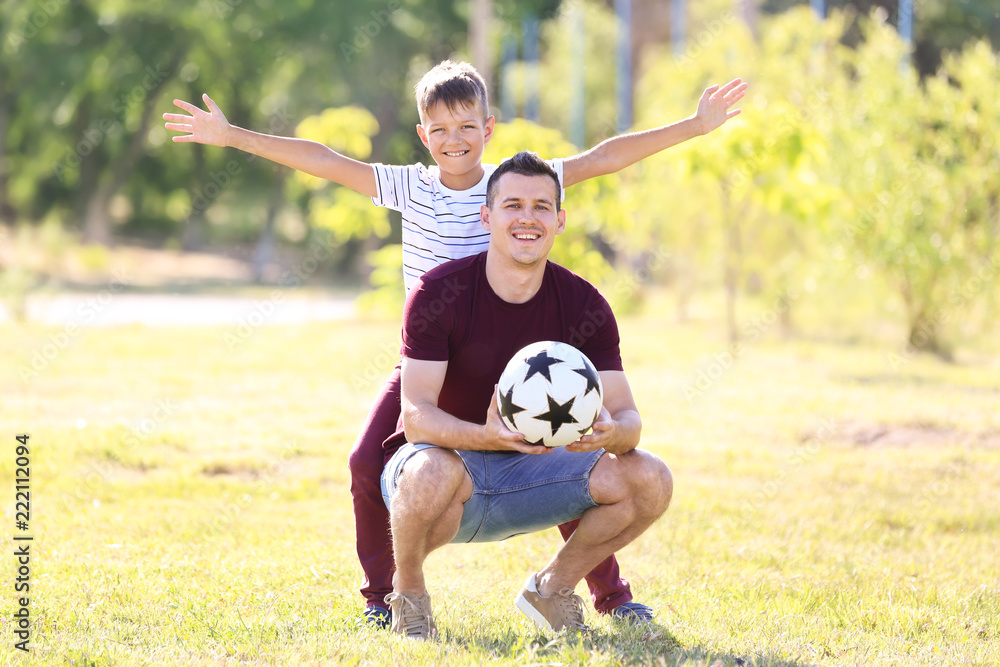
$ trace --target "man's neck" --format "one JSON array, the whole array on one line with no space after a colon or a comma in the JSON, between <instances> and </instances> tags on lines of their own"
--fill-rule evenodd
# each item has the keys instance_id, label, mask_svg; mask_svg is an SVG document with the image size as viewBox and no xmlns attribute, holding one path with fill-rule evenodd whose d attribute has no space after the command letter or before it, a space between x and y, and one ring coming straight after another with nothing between
<instances>
[{"instance_id":1,"label":"man's neck","mask_svg":"<svg viewBox=\"0 0 1000 667\"><path fill-rule=\"evenodd\" d=\"M541 287L545 272L546 260L531 266L522 266L510 261L501 259L498 254L488 250L485 269L487 280L494 293L504 301L513 304L519 304L527 302L537 294Z\"/></svg>"}]
</instances>

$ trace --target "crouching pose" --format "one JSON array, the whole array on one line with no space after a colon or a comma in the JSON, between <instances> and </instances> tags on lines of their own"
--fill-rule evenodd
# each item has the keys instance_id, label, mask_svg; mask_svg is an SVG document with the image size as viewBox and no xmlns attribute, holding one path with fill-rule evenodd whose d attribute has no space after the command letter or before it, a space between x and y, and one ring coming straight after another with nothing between
<instances>
[{"instance_id":1,"label":"crouching pose","mask_svg":"<svg viewBox=\"0 0 1000 667\"><path fill-rule=\"evenodd\" d=\"M617 325L607 302L591 284L547 259L554 240L566 226L557 174L533 153L522 152L500 165L490 178L480 222L490 235L487 252L447 263L425 273L409 294L404 315L401 430L386 442L387 465L382 476L383 495L389 508L396 565L392 593L387 597L395 633L420 639L437 635L422 565L431 552L450 542L495 541L579 519L578 528L545 565L529 575L515 605L544 630L585 630L583 600L573 592L577 583L596 565L643 533L668 507L672 492L671 472L659 458L637 449L642 423L622 367ZM495 384L509 359L524 345L543 340L563 341L579 348L597 367L604 389L604 406L592 431L567 447L554 450L524 443L524 435L510 431L499 417Z\"/></svg>"}]
</instances>

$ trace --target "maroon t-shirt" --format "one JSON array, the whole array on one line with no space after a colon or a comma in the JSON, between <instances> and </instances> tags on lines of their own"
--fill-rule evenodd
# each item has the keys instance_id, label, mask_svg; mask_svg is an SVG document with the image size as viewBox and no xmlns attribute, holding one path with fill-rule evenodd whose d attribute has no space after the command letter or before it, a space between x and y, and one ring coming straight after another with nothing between
<instances>
[{"instance_id":1,"label":"maroon t-shirt","mask_svg":"<svg viewBox=\"0 0 1000 667\"><path fill-rule=\"evenodd\" d=\"M411 359L449 362L437 406L451 415L468 422L484 424L496 382L514 353L530 343L546 340L565 342L578 348L592 361L598 371L622 371L617 323L607 301L590 283L563 267L547 262L541 287L536 295L523 304L512 304L500 299L489 285L485 270L487 252L471 257L450 261L424 274L409 293L404 311L402 355ZM385 442L386 458L405 442L401 422L397 432Z\"/></svg>"}]
</instances>

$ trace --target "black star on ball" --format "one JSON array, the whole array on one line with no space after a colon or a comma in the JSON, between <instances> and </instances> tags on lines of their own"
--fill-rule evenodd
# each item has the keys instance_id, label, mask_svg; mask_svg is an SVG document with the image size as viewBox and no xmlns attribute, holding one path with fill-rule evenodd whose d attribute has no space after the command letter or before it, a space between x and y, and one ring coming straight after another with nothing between
<instances>
[{"instance_id":1,"label":"black star on ball","mask_svg":"<svg viewBox=\"0 0 1000 667\"><path fill-rule=\"evenodd\" d=\"M548 355L547 351L543 350L536 355L525 360L528 370L525 377L525 381L531 378L534 374L539 373L542 375L551 383L552 380L550 372L550 366L561 362L561 360Z\"/></svg>"},{"instance_id":2,"label":"black star on ball","mask_svg":"<svg viewBox=\"0 0 1000 667\"><path fill-rule=\"evenodd\" d=\"M597 390L600 395L599 384L599 377L596 370L585 364L583 368L571 369L575 372L579 374L587 380L587 387L584 396L592 390Z\"/></svg>"},{"instance_id":3,"label":"black star on ball","mask_svg":"<svg viewBox=\"0 0 1000 667\"><path fill-rule=\"evenodd\" d=\"M544 440L544 438L539 438L536 442L532 442L527 440L528 439L523 440L524 443L529 445L538 446L546 446Z\"/></svg>"},{"instance_id":4,"label":"black star on ball","mask_svg":"<svg viewBox=\"0 0 1000 667\"><path fill-rule=\"evenodd\" d=\"M497 392L500 403L499 409L501 414L513 422L515 413L524 411L524 408L515 404L512 397L514 389L512 385L505 394Z\"/></svg>"},{"instance_id":5,"label":"black star on ball","mask_svg":"<svg viewBox=\"0 0 1000 667\"><path fill-rule=\"evenodd\" d=\"M578 423L577 419L569 413L572 408L575 401L575 397L571 398L564 404L560 404L550 396L547 396L549 408L547 412L537 415L536 419L549 422L551 427L551 433L553 437L564 424L569 424Z\"/></svg>"}]
</instances>

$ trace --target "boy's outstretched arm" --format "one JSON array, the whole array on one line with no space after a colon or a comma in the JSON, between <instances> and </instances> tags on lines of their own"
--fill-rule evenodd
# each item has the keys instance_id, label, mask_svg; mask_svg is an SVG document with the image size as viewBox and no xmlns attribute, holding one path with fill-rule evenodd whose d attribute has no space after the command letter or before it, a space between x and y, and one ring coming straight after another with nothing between
<instances>
[{"instance_id":1,"label":"boy's outstretched arm","mask_svg":"<svg viewBox=\"0 0 1000 667\"><path fill-rule=\"evenodd\" d=\"M729 109L743 97L748 85L740 79L735 79L723 86L713 85L703 92L694 115L675 123L644 131L620 135L606 140L589 150L564 160L564 188L594 177L616 172L649 156L695 137L709 133L740 113L740 109Z\"/></svg>"},{"instance_id":2,"label":"boy's outstretched arm","mask_svg":"<svg viewBox=\"0 0 1000 667\"><path fill-rule=\"evenodd\" d=\"M317 142L296 138L262 134L231 125L217 105L205 94L203 99L209 111L205 111L192 104L182 100L174 100L174 104L191 115L164 113L165 129L189 133L172 137L173 142L195 142L210 145L236 148L321 178L338 183L370 197L377 196L377 186L374 171L369 164L348 158Z\"/></svg>"}]
</instances>

